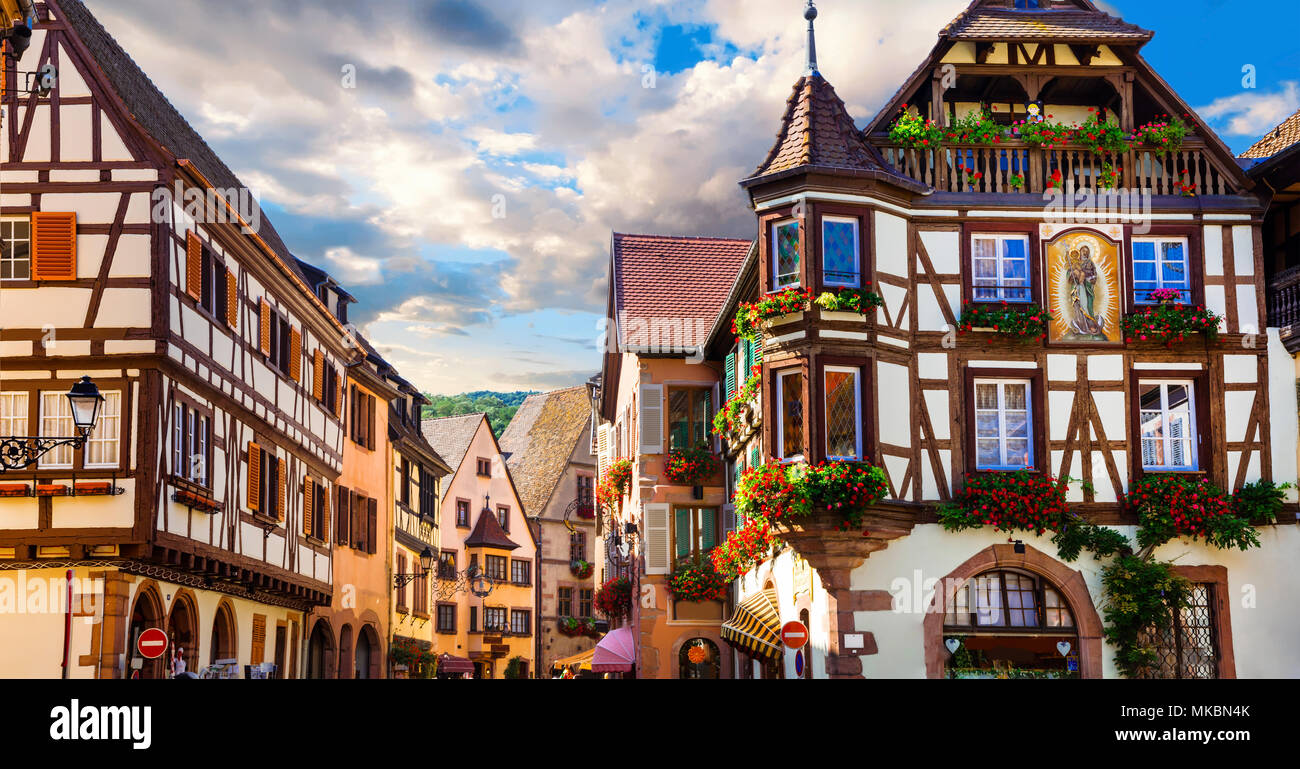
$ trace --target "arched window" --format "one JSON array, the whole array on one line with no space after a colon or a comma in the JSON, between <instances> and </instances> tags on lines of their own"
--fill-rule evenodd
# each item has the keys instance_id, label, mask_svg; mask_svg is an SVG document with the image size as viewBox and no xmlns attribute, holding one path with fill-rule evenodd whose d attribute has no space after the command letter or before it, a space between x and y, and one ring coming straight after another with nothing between
<instances>
[{"instance_id":1,"label":"arched window","mask_svg":"<svg viewBox=\"0 0 1300 769\"><path fill-rule=\"evenodd\" d=\"M139 655L137 640L146 629L163 627L162 602L157 589L153 583L149 583L138 592L132 613L129 634L130 649L129 654L131 659L128 675L134 675L137 669L139 678L148 679L164 678L165 674L163 658L146 659Z\"/></svg>"},{"instance_id":2,"label":"arched window","mask_svg":"<svg viewBox=\"0 0 1300 769\"><path fill-rule=\"evenodd\" d=\"M168 637L171 643L168 660L172 663L178 650L186 671L197 672L199 634L195 631L198 626L197 614L192 597L187 593L179 593L174 600L168 620ZM173 662L173 666L176 672L182 672L181 667Z\"/></svg>"},{"instance_id":3,"label":"arched window","mask_svg":"<svg viewBox=\"0 0 1300 769\"><path fill-rule=\"evenodd\" d=\"M319 620L314 626L309 639L307 657L307 678L312 679L322 679L330 676L331 656L334 651L334 645L331 633L325 621Z\"/></svg>"},{"instance_id":4,"label":"arched window","mask_svg":"<svg viewBox=\"0 0 1300 769\"><path fill-rule=\"evenodd\" d=\"M209 664L215 664L223 660L233 660L236 656L236 643L235 624L229 603L222 602L219 606L213 622L211 639Z\"/></svg>"},{"instance_id":5,"label":"arched window","mask_svg":"<svg viewBox=\"0 0 1300 769\"><path fill-rule=\"evenodd\" d=\"M720 675L720 656L718 648L712 641L702 638L694 638L683 644L679 652L679 678L686 679L718 679Z\"/></svg>"},{"instance_id":6,"label":"arched window","mask_svg":"<svg viewBox=\"0 0 1300 769\"><path fill-rule=\"evenodd\" d=\"M371 670L373 649L372 638L373 631L369 625L363 625L358 632L354 654L355 665L354 678L361 679L368 679L372 677Z\"/></svg>"},{"instance_id":7,"label":"arched window","mask_svg":"<svg viewBox=\"0 0 1300 769\"><path fill-rule=\"evenodd\" d=\"M983 573L966 581L957 589L949 602L944 624L945 641L952 655L947 664L951 677L1069 677L1078 673L1078 641L1073 612L1059 590L1050 581L1027 571L1003 569Z\"/></svg>"}]
</instances>

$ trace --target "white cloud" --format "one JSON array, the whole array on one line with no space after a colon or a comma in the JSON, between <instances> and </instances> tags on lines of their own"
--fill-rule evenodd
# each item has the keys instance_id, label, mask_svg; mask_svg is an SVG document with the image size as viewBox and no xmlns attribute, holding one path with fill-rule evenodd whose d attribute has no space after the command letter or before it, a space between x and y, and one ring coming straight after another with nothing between
<instances>
[{"instance_id":1,"label":"white cloud","mask_svg":"<svg viewBox=\"0 0 1300 769\"><path fill-rule=\"evenodd\" d=\"M1221 132L1228 135L1256 137L1268 132L1300 109L1300 82L1284 81L1281 91L1270 92L1246 91L1232 96L1218 98L1209 105L1196 109L1200 116L1221 126Z\"/></svg>"}]
</instances>

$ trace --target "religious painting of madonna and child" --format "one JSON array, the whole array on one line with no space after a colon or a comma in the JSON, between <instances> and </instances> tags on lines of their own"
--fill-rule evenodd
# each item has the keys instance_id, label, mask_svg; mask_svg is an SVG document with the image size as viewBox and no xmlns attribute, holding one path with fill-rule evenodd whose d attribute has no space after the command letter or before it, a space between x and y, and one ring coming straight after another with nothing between
<instances>
[{"instance_id":1,"label":"religious painting of madonna and child","mask_svg":"<svg viewBox=\"0 0 1300 769\"><path fill-rule=\"evenodd\" d=\"M1053 342L1080 343L1118 343L1122 341L1119 245L1102 234L1089 230L1076 229L1061 233L1045 245L1047 306L1052 315L1049 340Z\"/></svg>"}]
</instances>

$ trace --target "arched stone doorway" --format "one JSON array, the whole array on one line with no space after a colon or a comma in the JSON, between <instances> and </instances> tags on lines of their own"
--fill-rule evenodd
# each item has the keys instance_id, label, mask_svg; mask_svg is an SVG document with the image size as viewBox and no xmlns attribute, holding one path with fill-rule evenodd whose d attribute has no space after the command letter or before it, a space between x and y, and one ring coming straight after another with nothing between
<instances>
[{"instance_id":1,"label":"arched stone doorway","mask_svg":"<svg viewBox=\"0 0 1300 769\"><path fill-rule=\"evenodd\" d=\"M1017 553L1014 545L993 545L978 553L948 574L936 589L934 601L923 621L923 631L927 678L943 678L952 656L945 644L945 630L960 630L964 625L953 617L963 613L994 618L998 624L981 629L979 619L971 619L971 635L990 640L977 642L981 649L999 643L1003 650L996 655L1013 660L1017 652L1037 653L1036 643L1049 651L1059 642L1069 642L1078 658L1078 676L1084 678L1102 678L1102 623L1081 573L1026 544L1023 553ZM1022 623L1028 621L1031 599L1035 616L1033 628L1015 628L1012 612L1018 612ZM1018 634L1027 639L1038 638L1042 640L1013 644L1003 640ZM1068 613L1070 627L1064 627L1062 609ZM1000 597L991 597L995 586Z\"/></svg>"},{"instance_id":2,"label":"arched stone doorway","mask_svg":"<svg viewBox=\"0 0 1300 769\"><path fill-rule=\"evenodd\" d=\"M180 650L185 671L197 672L199 657L199 624L196 603L192 593L187 590L179 590L173 599L167 623L167 632L170 643L167 658L169 663Z\"/></svg>"},{"instance_id":3,"label":"arched stone doorway","mask_svg":"<svg viewBox=\"0 0 1300 769\"><path fill-rule=\"evenodd\" d=\"M379 663L379 649L377 633L371 625L365 624L360 627L357 634L354 656L354 677L360 679L368 679L378 677L378 673L382 669Z\"/></svg>"},{"instance_id":4,"label":"arched stone doorway","mask_svg":"<svg viewBox=\"0 0 1300 769\"><path fill-rule=\"evenodd\" d=\"M331 678L335 677L335 644L333 634L327 621L318 618L309 637L307 655L307 678L314 679Z\"/></svg>"},{"instance_id":5,"label":"arched stone doorway","mask_svg":"<svg viewBox=\"0 0 1300 769\"><path fill-rule=\"evenodd\" d=\"M685 640L680 646L677 655L678 679L713 680L721 678L722 664L722 655L719 645L709 638L696 637Z\"/></svg>"},{"instance_id":6,"label":"arched stone doorway","mask_svg":"<svg viewBox=\"0 0 1300 769\"><path fill-rule=\"evenodd\" d=\"M165 655L151 660L143 658L139 653L137 646L137 639L146 629L153 628L165 629L163 603L156 583L150 581L143 584L137 592L132 610L127 639L129 646L127 677L137 677L144 679L165 678ZM136 664L139 665L137 676Z\"/></svg>"},{"instance_id":7,"label":"arched stone doorway","mask_svg":"<svg viewBox=\"0 0 1300 769\"><path fill-rule=\"evenodd\" d=\"M221 661L237 659L237 627L233 608L228 600L222 600L218 607L213 621L209 649L209 664L213 665Z\"/></svg>"}]
</instances>

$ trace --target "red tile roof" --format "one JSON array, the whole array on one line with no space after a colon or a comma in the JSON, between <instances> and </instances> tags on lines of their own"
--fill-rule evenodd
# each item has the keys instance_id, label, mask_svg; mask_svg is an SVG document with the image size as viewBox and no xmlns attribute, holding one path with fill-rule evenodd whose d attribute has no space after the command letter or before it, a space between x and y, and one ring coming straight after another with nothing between
<instances>
[{"instance_id":1,"label":"red tile roof","mask_svg":"<svg viewBox=\"0 0 1300 769\"><path fill-rule=\"evenodd\" d=\"M752 245L751 240L720 238L638 235L614 233L612 246L614 283L619 340L623 346L659 348L662 352L680 352L703 344Z\"/></svg>"},{"instance_id":2,"label":"red tile roof","mask_svg":"<svg viewBox=\"0 0 1300 769\"><path fill-rule=\"evenodd\" d=\"M1240 157L1260 159L1271 157L1293 145L1300 142L1300 111L1298 111L1273 129L1246 151Z\"/></svg>"}]
</instances>

